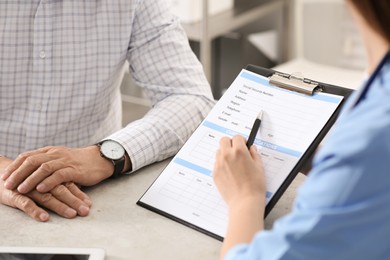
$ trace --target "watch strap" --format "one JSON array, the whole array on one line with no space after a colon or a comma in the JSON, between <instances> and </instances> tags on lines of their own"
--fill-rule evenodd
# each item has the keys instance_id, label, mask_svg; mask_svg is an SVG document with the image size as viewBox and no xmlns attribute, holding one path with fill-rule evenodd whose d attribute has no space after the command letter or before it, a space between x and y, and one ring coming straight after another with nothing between
<instances>
[{"instance_id":1,"label":"watch strap","mask_svg":"<svg viewBox=\"0 0 390 260\"><path fill-rule=\"evenodd\" d=\"M112 175L111 174L110 178L116 178L122 173L125 163L125 156L123 156L123 157L117 160L111 160L114 166L114 171Z\"/></svg>"}]
</instances>

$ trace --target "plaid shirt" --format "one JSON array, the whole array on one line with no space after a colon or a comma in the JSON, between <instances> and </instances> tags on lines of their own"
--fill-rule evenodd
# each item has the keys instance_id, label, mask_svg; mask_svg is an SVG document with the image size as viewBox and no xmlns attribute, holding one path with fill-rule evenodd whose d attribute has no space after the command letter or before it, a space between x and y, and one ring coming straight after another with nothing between
<instances>
[{"instance_id":1,"label":"plaid shirt","mask_svg":"<svg viewBox=\"0 0 390 260\"><path fill-rule=\"evenodd\" d=\"M71 147L81 147L93 144L105 138L113 139L123 144L131 159L134 170L151 163L172 156L187 139L214 103L208 83L203 74L202 68L188 45L188 41L177 19L170 14L166 1L148 0L86 0L82 1L68 0L31 0L27 1L1 0L0 5L0 154L13 158L24 151L50 145L61 145ZM146 94L152 101L153 107L143 119L133 122L121 130L121 113L120 78L127 60L130 65L130 71L136 83L143 88Z\"/></svg>"}]
</instances>

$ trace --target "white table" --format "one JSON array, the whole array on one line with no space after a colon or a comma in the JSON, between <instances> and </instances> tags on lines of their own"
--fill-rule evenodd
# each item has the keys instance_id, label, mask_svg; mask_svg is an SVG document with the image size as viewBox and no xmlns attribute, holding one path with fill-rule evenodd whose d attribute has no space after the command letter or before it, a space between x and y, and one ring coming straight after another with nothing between
<instances>
[{"instance_id":1,"label":"white table","mask_svg":"<svg viewBox=\"0 0 390 260\"><path fill-rule=\"evenodd\" d=\"M107 259L218 259L221 242L181 224L136 205L136 202L142 195L169 161L165 161L145 168L131 176L127 176L114 180L109 180L86 190L93 202L89 216L83 218L79 217L69 220L53 215L48 223L40 223L33 220L20 211L0 205L0 246L49 246L72 247L97 247L105 249ZM266 226L270 227L273 221L290 210L292 200L295 195L295 190L305 176L299 175L270 214L266 221Z\"/></svg>"}]
</instances>

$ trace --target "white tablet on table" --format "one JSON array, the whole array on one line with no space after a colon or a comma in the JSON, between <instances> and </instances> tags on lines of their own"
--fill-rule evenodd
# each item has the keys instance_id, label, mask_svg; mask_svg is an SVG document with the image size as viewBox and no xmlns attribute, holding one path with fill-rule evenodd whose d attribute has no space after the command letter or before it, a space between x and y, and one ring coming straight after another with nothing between
<instances>
[{"instance_id":1,"label":"white tablet on table","mask_svg":"<svg viewBox=\"0 0 390 260\"><path fill-rule=\"evenodd\" d=\"M0 260L51 260L103 260L105 256L105 251L100 248L74 248L52 247L0 247Z\"/></svg>"}]
</instances>

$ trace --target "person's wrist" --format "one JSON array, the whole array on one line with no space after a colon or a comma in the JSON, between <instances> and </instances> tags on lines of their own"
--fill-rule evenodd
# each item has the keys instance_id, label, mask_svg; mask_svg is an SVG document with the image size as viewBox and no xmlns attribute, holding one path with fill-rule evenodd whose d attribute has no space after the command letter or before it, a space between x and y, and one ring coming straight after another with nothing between
<instances>
[{"instance_id":1,"label":"person's wrist","mask_svg":"<svg viewBox=\"0 0 390 260\"><path fill-rule=\"evenodd\" d=\"M90 147L89 147L94 154L94 158L96 158L96 165L99 169L103 171L106 178L108 178L113 174L114 170L114 166L112 162L108 159L102 156L101 155L99 146L95 145L94 145Z\"/></svg>"},{"instance_id":2,"label":"person's wrist","mask_svg":"<svg viewBox=\"0 0 390 260\"><path fill-rule=\"evenodd\" d=\"M238 195L234 198L231 199L228 204L230 210L234 211L237 210L239 211L246 207L254 207L264 205L265 208L265 196L260 193L254 193L252 194L248 194Z\"/></svg>"}]
</instances>

